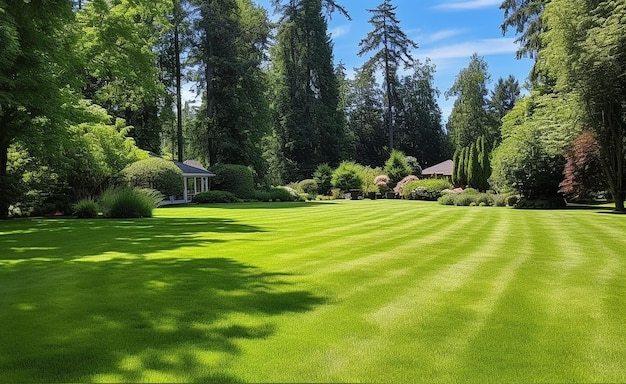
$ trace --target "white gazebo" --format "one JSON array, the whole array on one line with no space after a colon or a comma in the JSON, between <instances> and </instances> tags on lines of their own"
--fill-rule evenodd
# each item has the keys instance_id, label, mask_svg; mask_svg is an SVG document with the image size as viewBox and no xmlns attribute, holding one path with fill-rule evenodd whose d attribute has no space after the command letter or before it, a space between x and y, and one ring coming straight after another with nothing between
<instances>
[{"instance_id":1,"label":"white gazebo","mask_svg":"<svg viewBox=\"0 0 626 384\"><path fill-rule=\"evenodd\" d=\"M177 167L182 171L184 178L183 202L191 202L193 198L196 194L208 191L210 188L210 178L216 176L215 174L207 170L197 161L188 160L183 163L178 162L174 162Z\"/></svg>"}]
</instances>

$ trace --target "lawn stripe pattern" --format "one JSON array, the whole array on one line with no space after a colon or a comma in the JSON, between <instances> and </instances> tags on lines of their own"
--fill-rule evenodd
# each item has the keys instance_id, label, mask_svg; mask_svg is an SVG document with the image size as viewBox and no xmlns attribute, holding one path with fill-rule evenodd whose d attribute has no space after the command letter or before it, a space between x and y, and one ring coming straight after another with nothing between
<instances>
[{"instance_id":1,"label":"lawn stripe pattern","mask_svg":"<svg viewBox=\"0 0 626 384\"><path fill-rule=\"evenodd\" d=\"M283 203L202 206L158 209L154 219L121 221L95 220L90 222L64 219L22 220L0 223L0 322L0 382L133 382L238 382L626 382L626 235L626 217L586 210L523 211L501 208L440 206L435 203L394 200L295 204Z\"/></svg>"}]
</instances>

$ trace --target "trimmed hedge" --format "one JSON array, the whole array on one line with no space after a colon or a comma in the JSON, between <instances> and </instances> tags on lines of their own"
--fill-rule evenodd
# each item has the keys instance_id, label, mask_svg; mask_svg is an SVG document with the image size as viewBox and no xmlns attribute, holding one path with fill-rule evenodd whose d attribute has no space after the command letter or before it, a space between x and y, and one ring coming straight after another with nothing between
<instances>
[{"instance_id":1,"label":"trimmed hedge","mask_svg":"<svg viewBox=\"0 0 626 384\"><path fill-rule=\"evenodd\" d=\"M242 165L226 164L216 164L208 169L217 175L212 180L213 189L229 192L242 199L249 199L253 198L255 194L254 181L252 171L247 167Z\"/></svg>"},{"instance_id":2,"label":"trimmed hedge","mask_svg":"<svg viewBox=\"0 0 626 384\"><path fill-rule=\"evenodd\" d=\"M191 201L194 203L202 204L215 203L231 203L242 202L235 195L229 192L225 191L214 190L212 191L208 191L196 194Z\"/></svg>"}]
</instances>

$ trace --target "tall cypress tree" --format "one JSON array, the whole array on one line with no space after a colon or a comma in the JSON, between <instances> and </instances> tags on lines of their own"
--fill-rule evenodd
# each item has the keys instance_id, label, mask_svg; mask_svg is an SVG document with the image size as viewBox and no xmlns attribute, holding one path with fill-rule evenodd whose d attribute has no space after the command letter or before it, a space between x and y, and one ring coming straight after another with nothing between
<instances>
[{"instance_id":1,"label":"tall cypress tree","mask_svg":"<svg viewBox=\"0 0 626 384\"><path fill-rule=\"evenodd\" d=\"M397 73L400 66L408 67L413 64L413 58L409 50L417 48L417 44L410 39L401 29L395 12L397 7L392 5L390 0L386 0L376 8L368 10L372 15L369 22L374 28L359 44L360 50L358 56L371 52L375 53L363 66L373 72L378 68L382 69L385 83L386 103L387 114L386 119L388 132L389 146L388 151L392 151L394 147L394 130L395 120L394 111L397 104L397 94L396 90L399 82Z\"/></svg>"},{"instance_id":2,"label":"tall cypress tree","mask_svg":"<svg viewBox=\"0 0 626 384\"><path fill-rule=\"evenodd\" d=\"M333 1L311 0L291 0L284 4L280 1L273 2L277 9L282 15L278 28L277 42L272 52L273 75L274 79L273 110L277 138L282 149L284 159L289 165L283 178L289 180L299 180L311 176L317 165L321 163L338 164L343 139L345 119L340 106L339 84L335 75L333 63L332 46L327 30L327 22L323 12L323 6L329 13L335 9L344 10Z\"/></svg>"}]
</instances>

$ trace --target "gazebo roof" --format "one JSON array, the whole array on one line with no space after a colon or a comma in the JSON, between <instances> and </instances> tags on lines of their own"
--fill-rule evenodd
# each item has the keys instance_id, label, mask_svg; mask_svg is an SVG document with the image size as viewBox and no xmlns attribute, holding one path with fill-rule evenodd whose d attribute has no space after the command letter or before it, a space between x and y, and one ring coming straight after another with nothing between
<instances>
[{"instance_id":1,"label":"gazebo roof","mask_svg":"<svg viewBox=\"0 0 626 384\"><path fill-rule=\"evenodd\" d=\"M212 177L216 176L214 173L207 170L198 162L186 161L182 163L175 161L174 160L174 164L182 171L184 176L207 177Z\"/></svg>"},{"instance_id":2,"label":"gazebo roof","mask_svg":"<svg viewBox=\"0 0 626 384\"><path fill-rule=\"evenodd\" d=\"M422 174L427 176L432 175L437 175L452 176L454 167L452 160L447 160L445 161L430 167L422 170Z\"/></svg>"}]
</instances>

